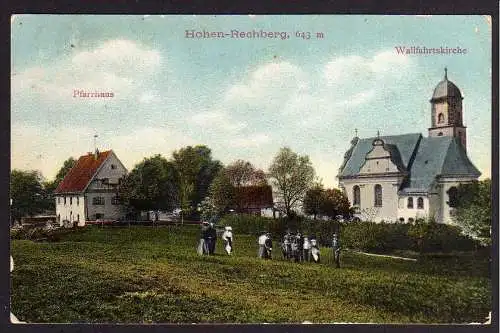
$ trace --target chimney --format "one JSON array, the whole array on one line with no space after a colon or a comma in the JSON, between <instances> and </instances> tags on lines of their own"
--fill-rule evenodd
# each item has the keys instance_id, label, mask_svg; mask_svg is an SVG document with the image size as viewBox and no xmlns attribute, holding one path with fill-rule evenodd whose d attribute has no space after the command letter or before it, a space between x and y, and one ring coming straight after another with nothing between
<instances>
[{"instance_id":1,"label":"chimney","mask_svg":"<svg viewBox=\"0 0 500 333\"><path fill-rule=\"evenodd\" d=\"M96 161L99 157L99 151L96 147L94 158L95 156Z\"/></svg>"}]
</instances>

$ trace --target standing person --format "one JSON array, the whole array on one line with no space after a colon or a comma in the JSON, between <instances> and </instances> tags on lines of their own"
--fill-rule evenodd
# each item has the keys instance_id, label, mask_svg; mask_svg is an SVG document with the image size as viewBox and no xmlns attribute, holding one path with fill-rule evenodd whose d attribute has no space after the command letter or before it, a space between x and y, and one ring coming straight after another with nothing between
<instances>
[{"instance_id":1,"label":"standing person","mask_svg":"<svg viewBox=\"0 0 500 333\"><path fill-rule=\"evenodd\" d=\"M217 232L214 224L213 222L209 224L209 237L210 241L209 242L209 254L212 255L215 253L216 242L217 238Z\"/></svg>"},{"instance_id":2,"label":"standing person","mask_svg":"<svg viewBox=\"0 0 500 333\"><path fill-rule=\"evenodd\" d=\"M202 221L200 240L197 251L199 255L209 254L208 247L208 240L209 236L208 234L209 226L208 222L204 221L203 223Z\"/></svg>"},{"instance_id":3,"label":"standing person","mask_svg":"<svg viewBox=\"0 0 500 333\"><path fill-rule=\"evenodd\" d=\"M303 248L304 240L303 235L299 232L298 231L296 238L297 236L297 254L296 261L303 261Z\"/></svg>"},{"instance_id":4,"label":"standing person","mask_svg":"<svg viewBox=\"0 0 500 333\"><path fill-rule=\"evenodd\" d=\"M310 242L308 237L306 236L304 237L303 248L303 257L304 261L309 262L310 260L311 243Z\"/></svg>"},{"instance_id":5,"label":"standing person","mask_svg":"<svg viewBox=\"0 0 500 333\"><path fill-rule=\"evenodd\" d=\"M265 250L265 258L268 259L272 259L272 254L271 256L272 250L272 241L271 236L269 232L268 232L264 235L266 236L264 244Z\"/></svg>"},{"instance_id":6,"label":"standing person","mask_svg":"<svg viewBox=\"0 0 500 333\"><path fill-rule=\"evenodd\" d=\"M312 236L310 240L310 256L313 261L317 263L321 262L320 261L320 253L319 246L317 240L315 236Z\"/></svg>"},{"instance_id":7,"label":"standing person","mask_svg":"<svg viewBox=\"0 0 500 333\"><path fill-rule=\"evenodd\" d=\"M225 249L227 254L230 255L232 254L233 250L233 241L232 228L231 226L227 226L226 225L225 230L222 236L222 239L225 243Z\"/></svg>"},{"instance_id":8,"label":"standing person","mask_svg":"<svg viewBox=\"0 0 500 333\"><path fill-rule=\"evenodd\" d=\"M258 257L260 258L264 258L265 249L265 245L267 238L267 234L265 233L263 233L259 236L258 241L259 248L258 253Z\"/></svg>"},{"instance_id":9,"label":"standing person","mask_svg":"<svg viewBox=\"0 0 500 333\"><path fill-rule=\"evenodd\" d=\"M340 268L340 243L338 237L338 236L335 232L333 235L332 243L332 247L335 264L337 268Z\"/></svg>"}]
</instances>

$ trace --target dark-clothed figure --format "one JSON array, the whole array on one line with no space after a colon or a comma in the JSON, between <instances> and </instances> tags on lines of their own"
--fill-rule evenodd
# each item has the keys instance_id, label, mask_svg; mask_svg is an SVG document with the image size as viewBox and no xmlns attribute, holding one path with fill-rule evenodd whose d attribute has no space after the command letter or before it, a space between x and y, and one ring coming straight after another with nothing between
<instances>
[{"instance_id":1,"label":"dark-clothed figure","mask_svg":"<svg viewBox=\"0 0 500 333\"><path fill-rule=\"evenodd\" d=\"M297 246L296 261L303 261L303 247L304 239L301 233L297 233L297 237L296 235L297 241Z\"/></svg>"},{"instance_id":2,"label":"dark-clothed figure","mask_svg":"<svg viewBox=\"0 0 500 333\"><path fill-rule=\"evenodd\" d=\"M270 233L268 233L267 232L266 237L264 244L265 249L264 254L264 258L267 259L272 259L272 254L271 256L272 250L272 241Z\"/></svg>"},{"instance_id":3,"label":"dark-clothed figure","mask_svg":"<svg viewBox=\"0 0 500 333\"><path fill-rule=\"evenodd\" d=\"M333 234L332 245L333 255L336 267L339 268L340 268L340 243L337 234Z\"/></svg>"},{"instance_id":4,"label":"dark-clothed figure","mask_svg":"<svg viewBox=\"0 0 500 333\"><path fill-rule=\"evenodd\" d=\"M216 243L217 237L217 233L215 227L213 223L210 223L209 225L208 238L208 244L209 254L213 255L215 252Z\"/></svg>"},{"instance_id":5,"label":"dark-clothed figure","mask_svg":"<svg viewBox=\"0 0 500 333\"><path fill-rule=\"evenodd\" d=\"M200 240L197 251L199 255L209 254L208 242L209 238L209 227L210 229L208 222L203 222L202 224L201 231Z\"/></svg>"},{"instance_id":6,"label":"dark-clothed figure","mask_svg":"<svg viewBox=\"0 0 500 333\"><path fill-rule=\"evenodd\" d=\"M284 236L282 246L282 250L284 259L290 259L291 253L291 236L290 232L287 232Z\"/></svg>"}]
</instances>

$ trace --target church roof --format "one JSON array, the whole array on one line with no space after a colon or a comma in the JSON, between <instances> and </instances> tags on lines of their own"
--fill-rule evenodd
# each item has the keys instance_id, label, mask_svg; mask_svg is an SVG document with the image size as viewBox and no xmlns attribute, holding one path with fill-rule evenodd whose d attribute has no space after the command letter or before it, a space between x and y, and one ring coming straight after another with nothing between
<instances>
[{"instance_id":1,"label":"church roof","mask_svg":"<svg viewBox=\"0 0 500 333\"><path fill-rule=\"evenodd\" d=\"M459 89L453 82L449 81L447 77L447 72L445 68L445 76L443 80L438 83L434 90L433 95L431 100L433 100L448 97L456 97L463 98Z\"/></svg>"},{"instance_id":2,"label":"church roof","mask_svg":"<svg viewBox=\"0 0 500 333\"><path fill-rule=\"evenodd\" d=\"M380 137L387 143L385 146L393 154L401 153L399 157L391 157L394 163L400 157L402 165L409 172L409 176L402 185L400 189L401 193L423 192L427 192L432 184L438 176L442 177L447 176L451 177L456 176L479 177L481 173L478 170L472 163L467 156L465 150L457 138L445 136L437 137L424 137L420 134L405 134L403 135ZM360 169L364 162L366 155L371 150L371 144L375 138L369 138L367 139L360 139L354 148L351 157L339 174L339 178L348 177L354 177L358 176ZM397 146L397 152L392 146Z\"/></svg>"},{"instance_id":3,"label":"church roof","mask_svg":"<svg viewBox=\"0 0 500 333\"><path fill-rule=\"evenodd\" d=\"M391 152L391 160L399 167L397 168L407 169L413 153L421 135L420 133L412 133L414 134L409 134L390 136L383 136L379 137L384 141L384 148L390 152ZM376 137L359 139L353 148L350 158L346 162L339 174L339 177L348 177L357 176L365 161L366 154L371 151L373 147L372 145L373 141Z\"/></svg>"}]
</instances>

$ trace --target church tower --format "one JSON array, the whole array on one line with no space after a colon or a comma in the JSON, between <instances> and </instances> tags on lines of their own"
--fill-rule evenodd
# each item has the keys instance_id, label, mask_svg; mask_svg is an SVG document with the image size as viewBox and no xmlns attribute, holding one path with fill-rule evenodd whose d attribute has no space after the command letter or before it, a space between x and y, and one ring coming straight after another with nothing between
<instances>
[{"instance_id":1,"label":"church tower","mask_svg":"<svg viewBox=\"0 0 500 333\"><path fill-rule=\"evenodd\" d=\"M463 98L459 89L454 83L448 80L447 73L447 69L445 68L444 80L440 81L434 90L433 95L430 101L431 105L431 126L429 129L429 137L444 136L449 136L458 137L465 150L466 148L466 128L463 124L462 105Z\"/></svg>"}]
</instances>

